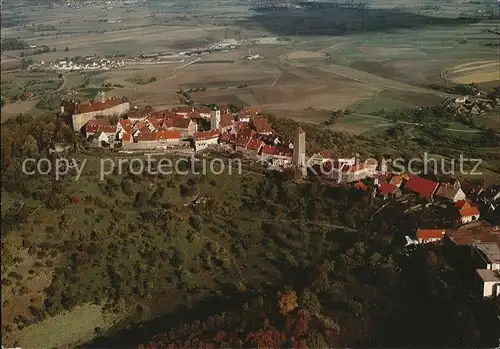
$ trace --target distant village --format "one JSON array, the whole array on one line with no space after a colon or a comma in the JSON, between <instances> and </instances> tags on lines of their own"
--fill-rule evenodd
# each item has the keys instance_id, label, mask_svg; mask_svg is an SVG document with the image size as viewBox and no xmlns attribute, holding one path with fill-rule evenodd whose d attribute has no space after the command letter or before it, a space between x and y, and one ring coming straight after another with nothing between
<instances>
[{"instance_id":1,"label":"distant village","mask_svg":"<svg viewBox=\"0 0 500 349\"><path fill-rule=\"evenodd\" d=\"M416 210L437 206L444 208L453 221L453 228L435 228L422 227L406 238L406 248L416 245L431 243L449 243L456 247L469 249L477 259L476 275L483 297L500 296L500 226L493 226L480 219L483 213L500 210L500 186L486 188L460 183L457 179L450 182L438 182L416 175L392 172L383 161L379 164L359 163L355 156L333 157L325 150L308 156L306 150L306 133L299 127L291 140L276 133L259 108L255 106L248 106L237 112L231 112L227 106L202 107L182 106L161 110L130 108L130 102L124 97L107 97L101 92L97 98L86 103L79 103L74 100L62 100L60 113L71 120L74 130L81 132L92 148L107 148L125 152L161 151L165 153L192 155L207 152L246 159L254 164L258 163L271 171L293 170L304 178L314 172L326 184L337 186L350 186L364 193L373 200L394 201L406 204L410 195L417 198L423 203L408 210ZM116 116L116 124L109 121Z\"/></svg>"},{"instance_id":2,"label":"distant village","mask_svg":"<svg viewBox=\"0 0 500 349\"><path fill-rule=\"evenodd\" d=\"M114 57L104 58L93 56L87 56L80 59L57 60L53 62L48 62L42 61L39 63L34 63L28 67L28 70L34 70L41 71L39 70L58 71L83 71L102 70L117 69L126 66L125 61L121 58Z\"/></svg>"}]
</instances>

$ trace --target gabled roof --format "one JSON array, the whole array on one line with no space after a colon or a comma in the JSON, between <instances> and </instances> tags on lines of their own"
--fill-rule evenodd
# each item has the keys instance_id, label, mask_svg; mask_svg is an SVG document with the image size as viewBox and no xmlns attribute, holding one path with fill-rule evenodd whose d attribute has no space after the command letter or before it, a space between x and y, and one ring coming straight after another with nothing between
<instances>
[{"instance_id":1,"label":"gabled roof","mask_svg":"<svg viewBox=\"0 0 500 349\"><path fill-rule=\"evenodd\" d=\"M236 140L236 146L244 148L246 148L251 139L252 138L242 136L238 136Z\"/></svg>"},{"instance_id":2,"label":"gabled roof","mask_svg":"<svg viewBox=\"0 0 500 349\"><path fill-rule=\"evenodd\" d=\"M219 130L209 130L211 131L200 132L196 132L194 135L194 140L197 141L207 140L211 139L218 138L220 134Z\"/></svg>"},{"instance_id":3,"label":"gabled roof","mask_svg":"<svg viewBox=\"0 0 500 349\"><path fill-rule=\"evenodd\" d=\"M274 146L268 145L264 145L262 148L262 154L274 156L291 157L293 153L293 151L292 150L286 147Z\"/></svg>"},{"instance_id":4,"label":"gabled roof","mask_svg":"<svg viewBox=\"0 0 500 349\"><path fill-rule=\"evenodd\" d=\"M128 133L132 131L133 125L133 123L128 119L121 119L119 122L119 123L122 127L124 131Z\"/></svg>"},{"instance_id":5,"label":"gabled roof","mask_svg":"<svg viewBox=\"0 0 500 349\"><path fill-rule=\"evenodd\" d=\"M241 125L239 130L238 131L238 136L246 137L248 138L252 138L255 136L256 132L247 124L243 123L244 124L239 124Z\"/></svg>"},{"instance_id":6,"label":"gabled roof","mask_svg":"<svg viewBox=\"0 0 500 349\"><path fill-rule=\"evenodd\" d=\"M141 132L138 136L138 141L156 141L156 133L154 132Z\"/></svg>"},{"instance_id":7,"label":"gabled roof","mask_svg":"<svg viewBox=\"0 0 500 349\"><path fill-rule=\"evenodd\" d=\"M110 124L108 119L107 118L104 118L100 119L95 119L88 121L86 125L85 124L85 129L87 133L96 133L100 132L109 133L116 133L116 126L114 126Z\"/></svg>"},{"instance_id":8,"label":"gabled roof","mask_svg":"<svg viewBox=\"0 0 500 349\"><path fill-rule=\"evenodd\" d=\"M369 189L367 185L360 181L359 181L355 183L354 186L356 189L364 191L368 191L368 189Z\"/></svg>"},{"instance_id":9,"label":"gabled roof","mask_svg":"<svg viewBox=\"0 0 500 349\"><path fill-rule=\"evenodd\" d=\"M381 184L379 188L379 193L383 195L393 194L398 191L399 191L399 188L395 185L385 182Z\"/></svg>"},{"instance_id":10,"label":"gabled roof","mask_svg":"<svg viewBox=\"0 0 500 349\"><path fill-rule=\"evenodd\" d=\"M433 239L439 239L443 237L445 233L445 231L441 229L419 229L416 231L416 235L418 239L426 240Z\"/></svg>"},{"instance_id":11,"label":"gabled roof","mask_svg":"<svg viewBox=\"0 0 500 349\"><path fill-rule=\"evenodd\" d=\"M247 114L252 115L256 115L260 113L261 112L260 107L256 106L248 106L244 108L243 111L244 112Z\"/></svg>"},{"instance_id":12,"label":"gabled roof","mask_svg":"<svg viewBox=\"0 0 500 349\"><path fill-rule=\"evenodd\" d=\"M124 103L128 102L125 97L119 98L121 97L110 97L103 101L90 101L86 103L78 104L76 108L76 114L80 114L92 112L97 112L112 108Z\"/></svg>"},{"instance_id":13,"label":"gabled roof","mask_svg":"<svg viewBox=\"0 0 500 349\"><path fill-rule=\"evenodd\" d=\"M479 209L475 206L473 206L468 203L465 203L458 211L459 215L462 217L469 217L473 216L480 215L480 213Z\"/></svg>"},{"instance_id":14,"label":"gabled roof","mask_svg":"<svg viewBox=\"0 0 500 349\"><path fill-rule=\"evenodd\" d=\"M439 185L438 189L435 194L437 196L452 200L461 189L459 186L457 187L451 184L445 183L443 183Z\"/></svg>"},{"instance_id":15,"label":"gabled roof","mask_svg":"<svg viewBox=\"0 0 500 349\"><path fill-rule=\"evenodd\" d=\"M233 116L230 114L222 114L220 120L219 126L224 128L232 125L234 120Z\"/></svg>"},{"instance_id":16,"label":"gabled roof","mask_svg":"<svg viewBox=\"0 0 500 349\"><path fill-rule=\"evenodd\" d=\"M203 117L200 114L200 112L195 110L196 111L192 111L187 113L187 117L191 119L199 119Z\"/></svg>"},{"instance_id":17,"label":"gabled roof","mask_svg":"<svg viewBox=\"0 0 500 349\"><path fill-rule=\"evenodd\" d=\"M221 135L219 139L220 142L231 143L235 143L236 141L236 135L235 135L231 133L225 133Z\"/></svg>"},{"instance_id":18,"label":"gabled roof","mask_svg":"<svg viewBox=\"0 0 500 349\"><path fill-rule=\"evenodd\" d=\"M268 133L273 131L272 128L271 124L268 123L267 120L262 117L254 117L252 123L254 128L257 133Z\"/></svg>"},{"instance_id":19,"label":"gabled roof","mask_svg":"<svg viewBox=\"0 0 500 349\"><path fill-rule=\"evenodd\" d=\"M124 135L123 133L122 140L122 141L129 142L130 142L132 137L130 133L125 133Z\"/></svg>"},{"instance_id":20,"label":"gabled roof","mask_svg":"<svg viewBox=\"0 0 500 349\"><path fill-rule=\"evenodd\" d=\"M147 122L151 125L156 129L160 128L162 121L161 119L158 119L154 117L149 116L151 117L147 118Z\"/></svg>"},{"instance_id":21,"label":"gabled roof","mask_svg":"<svg viewBox=\"0 0 500 349\"><path fill-rule=\"evenodd\" d=\"M394 175L391 179L389 183L394 185L399 186L402 184L403 180L403 176L399 175Z\"/></svg>"},{"instance_id":22,"label":"gabled roof","mask_svg":"<svg viewBox=\"0 0 500 349\"><path fill-rule=\"evenodd\" d=\"M191 120L189 119L184 119L176 118L171 120L173 120L173 127L181 129L188 129L191 122Z\"/></svg>"},{"instance_id":23,"label":"gabled roof","mask_svg":"<svg viewBox=\"0 0 500 349\"><path fill-rule=\"evenodd\" d=\"M436 190L438 183L418 176L411 176L406 183L405 188L411 191L420 195L421 197L429 199L431 198Z\"/></svg>"},{"instance_id":24,"label":"gabled roof","mask_svg":"<svg viewBox=\"0 0 500 349\"><path fill-rule=\"evenodd\" d=\"M156 140L180 140L181 136L180 131L172 130L165 130L163 131L159 131L155 132L156 138Z\"/></svg>"},{"instance_id":25,"label":"gabled roof","mask_svg":"<svg viewBox=\"0 0 500 349\"><path fill-rule=\"evenodd\" d=\"M253 150L258 151L264 144L261 140L253 139L251 139L246 146L247 149L249 150Z\"/></svg>"},{"instance_id":26,"label":"gabled roof","mask_svg":"<svg viewBox=\"0 0 500 349\"><path fill-rule=\"evenodd\" d=\"M205 114L209 114L211 113L211 109L205 106L198 108L198 112L201 113Z\"/></svg>"}]
</instances>

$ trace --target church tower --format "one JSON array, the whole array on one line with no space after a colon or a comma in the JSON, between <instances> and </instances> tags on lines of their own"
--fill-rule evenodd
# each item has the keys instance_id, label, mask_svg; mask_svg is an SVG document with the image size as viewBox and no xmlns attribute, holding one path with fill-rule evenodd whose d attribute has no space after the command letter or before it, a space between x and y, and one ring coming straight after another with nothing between
<instances>
[{"instance_id":1,"label":"church tower","mask_svg":"<svg viewBox=\"0 0 500 349\"><path fill-rule=\"evenodd\" d=\"M214 110L212 110L211 115L211 128L212 130L220 128L219 127L221 117L220 110L218 107L214 107Z\"/></svg>"},{"instance_id":2,"label":"church tower","mask_svg":"<svg viewBox=\"0 0 500 349\"><path fill-rule=\"evenodd\" d=\"M293 156L292 158L293 164L301 170L303 175L307 173L306 160L306 144L305 140L306 134L304 130L299 126L295 133L293 145Z\"/></svg>"}]
</instances>

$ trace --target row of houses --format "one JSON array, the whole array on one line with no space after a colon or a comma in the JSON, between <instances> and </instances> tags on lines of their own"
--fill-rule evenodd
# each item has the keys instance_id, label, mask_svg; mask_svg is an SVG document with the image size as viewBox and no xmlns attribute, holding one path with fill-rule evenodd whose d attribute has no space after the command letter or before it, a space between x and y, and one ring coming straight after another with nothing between
<instances>
[{"instance_id":1,"label":"row of houses","mask_svg":"<svg viewBox=\"0 0 500 349\"><path fill-rule=\"evenodd\" d=\"M416 232L416 240L407 237L408 244L449 243L450 243L456 248L469 248L471 255L471 266L475 271L475 279L480 289L480 293L482 297L496 297L500 296L500 227L494 227L484 224L480 224L466 229L455 229L447 231L440 229L418 229Z\"/></svg>"}]
</instances>

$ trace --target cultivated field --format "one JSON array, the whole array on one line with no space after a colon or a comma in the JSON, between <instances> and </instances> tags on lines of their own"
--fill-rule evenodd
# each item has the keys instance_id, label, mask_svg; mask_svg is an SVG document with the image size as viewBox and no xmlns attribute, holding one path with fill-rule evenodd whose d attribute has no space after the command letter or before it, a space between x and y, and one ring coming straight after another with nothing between
<instances>
[{"instance_id":1,"label":"cultivated field","mask_svg":"<svg viewBox=\"0 0 500 349\"><path fill-rule=\"evenodd\" d=\"M500 85L500 64L498 60L492 61L483 61L466 63L454 67L447 72L447 78L454 82L465 84L475 83L478 84L499 81Z\"/></svg>"}]
</instances>

